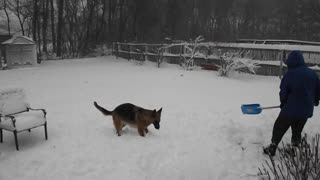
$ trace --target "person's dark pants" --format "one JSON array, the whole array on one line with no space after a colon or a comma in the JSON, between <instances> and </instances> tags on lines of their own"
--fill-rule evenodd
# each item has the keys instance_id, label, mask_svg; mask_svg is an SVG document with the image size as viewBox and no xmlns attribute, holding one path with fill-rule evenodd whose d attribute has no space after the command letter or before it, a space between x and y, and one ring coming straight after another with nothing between
<instances>
[{"instance_id":1,"label":"person's dark pants","mask_svg":"<svg viewBox=\"0 0 320 180\"><path fill-rule=\"evenodd\" d=\"M282 138L290 126L292 130L292 136L291 141L292 145L297 146L300 144L301 140L301 134L304 127L306 123L307 119L299 118L291 118L280 116L278 116L278 118L276 120L273 128L272 139L271 141L278 146Z\"/></svg>"}]
</instances>

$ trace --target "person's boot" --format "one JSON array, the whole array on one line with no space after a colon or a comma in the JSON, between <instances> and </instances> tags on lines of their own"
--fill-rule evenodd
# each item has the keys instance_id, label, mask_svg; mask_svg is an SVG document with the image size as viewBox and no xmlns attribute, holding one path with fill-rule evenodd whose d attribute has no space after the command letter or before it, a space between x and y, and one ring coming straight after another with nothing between
<instances>
[{"instance_id":1,"label":"person's boot","mask_svg":"<svg viewBox=\"0 0 320 180\"><path fill-rule=\"evenodd\" d=\"M276 151L277 147L278 146L274 143L271 143L270 145L264 148L263 149L264 154L266 154L270 156L275 156Z\"/></svg>"},{"instance_id":2,"label":"person's boot","mask_svg":"<svg viewBox=\"0 0 320 180\"><path fill-rule=\"evenodd\" d=\"M292 138L291 142L291 146L295 148L300 148L301 142L301 140L293 140Z\"/></svg>"}]
</instances>

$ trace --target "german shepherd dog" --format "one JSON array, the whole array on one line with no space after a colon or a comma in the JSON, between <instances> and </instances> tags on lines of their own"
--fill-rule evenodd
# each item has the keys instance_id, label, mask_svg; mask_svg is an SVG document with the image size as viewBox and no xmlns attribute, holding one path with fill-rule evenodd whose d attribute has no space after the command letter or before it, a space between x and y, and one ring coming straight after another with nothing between
<instances>
[{"instance_id":1,"label":"german shepherd dog","mask_svg":"<svg viewBox=\"0 0 320 180\"><path fill-rule=\"evenodd\" d=\"M149 133L147 127L151 124L153 124L155 128L159 130L160 128L160 123L162 108L157 111L155 110L156 109L152 110L145 109L129 103L122 104L116 107L113 111L109 111L100 106L95 102L94 101L94 106L105 115L108 116L108 115L112 115L114 126L119 137L120 135L121 137L121 131L124 126L127 125L138 129L138 133L142 136L145 136L145 133Z\"/></svg>"}]
</instances>

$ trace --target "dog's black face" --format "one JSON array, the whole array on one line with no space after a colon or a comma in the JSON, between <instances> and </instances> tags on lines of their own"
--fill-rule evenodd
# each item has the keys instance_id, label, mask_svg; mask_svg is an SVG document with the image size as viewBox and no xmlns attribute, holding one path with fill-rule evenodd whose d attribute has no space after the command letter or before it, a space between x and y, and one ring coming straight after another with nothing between
<instances>
[{"instance_id":1,"label":"dog's black face","mask_svg":"<svg viewBox=\"0 0 320 180\"><path fill-rule=\"evenodd\" d=\"M155 121L153 122L154 128L159 130L160 128L160 124L161 116L162 108L157 111L155 110L154 109L153 114L154 118L155 116Z\"/></svg>"},{"instance_id":2,"label":"dog's black face","mask_svg":"<svg viewBox=\"0 0 320 180\"><path fill-rule=\"evenodd\" d=\"M153 121L153 124L156 130L157 128L159 131L160 127L160 121L155 121L154 123Z\"/></svg>"}]
</instances>

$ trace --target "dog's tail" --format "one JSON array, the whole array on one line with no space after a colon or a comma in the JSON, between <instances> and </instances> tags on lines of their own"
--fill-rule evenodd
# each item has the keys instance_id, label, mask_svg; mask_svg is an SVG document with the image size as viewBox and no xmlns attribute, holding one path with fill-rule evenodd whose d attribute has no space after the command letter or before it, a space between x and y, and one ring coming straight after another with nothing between
<instances>
[{"instance_id":1,"label":"dog's tail","mask_svg":"<svg viewBox=\"0 0 320 180\"><path fill-rule=\"evenodd\" d=\"M112 112L105 109L97 104L98 103L94 101L94 106L105 115L112 115Z\"/></svg>"}]
</instances>

